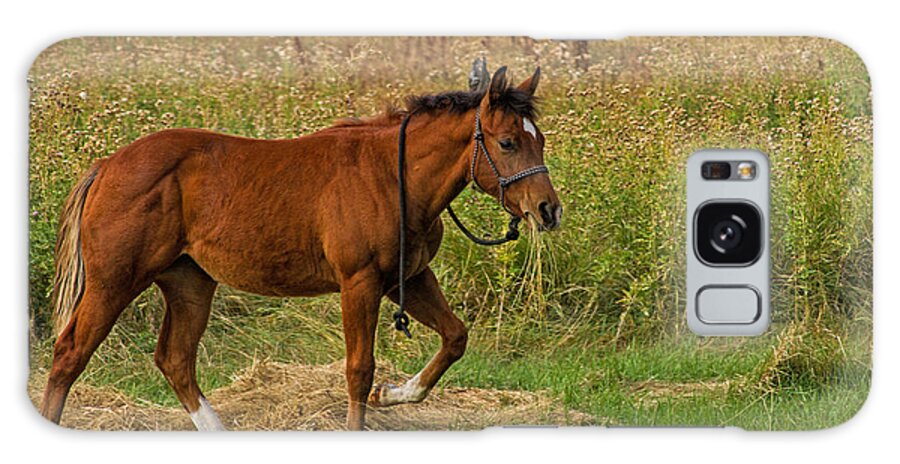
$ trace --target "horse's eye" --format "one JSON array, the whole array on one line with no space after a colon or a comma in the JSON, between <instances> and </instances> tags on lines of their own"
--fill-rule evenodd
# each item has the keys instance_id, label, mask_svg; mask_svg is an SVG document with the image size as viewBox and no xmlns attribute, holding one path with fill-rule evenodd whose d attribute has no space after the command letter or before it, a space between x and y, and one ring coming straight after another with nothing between
<instances>
[{"instance_id":1,"label":"horse's eye","mask_svg":"<svg viewBox=\"0 0 900 464\"><path fill-rule=\"evenodd\" d=\"M499 144L502 150L506 151L510 151L514 149L514 145L515 146L513 141L509 139L503 139L499 141Z\"/></svg>"}]
</instances>

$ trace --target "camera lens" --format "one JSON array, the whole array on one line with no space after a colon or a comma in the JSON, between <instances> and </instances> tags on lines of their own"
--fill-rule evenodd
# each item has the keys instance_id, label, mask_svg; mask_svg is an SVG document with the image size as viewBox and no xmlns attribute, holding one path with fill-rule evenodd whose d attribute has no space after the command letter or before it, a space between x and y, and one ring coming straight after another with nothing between
<instances>
[{"instance_id":1,"label":"camera lens","mask_svg":"<svg viewBox=\"0 0 900 464\"><path fill-rule=\"evenodd\" d=\"M735 215L733 218L720 221L714 227L710 234L714 248L721 253L727 253L727 251L735 248L740 245L742 237L742 226L739 224L740 218Z\"/></svg>"},{"instance_id":2,"label":"camera lens","mask_svg":"<svg viewBox=\"0 0 900 464\"><path fill-rule=\"evenodd\" d=\"M761 251L762 235L760 214L757 208L750 203L740 202L711 202L703 205L698 209L695 218L695 251L700 259L710 265L749 265L756 261Z\"/></svg>"}]
</instances>

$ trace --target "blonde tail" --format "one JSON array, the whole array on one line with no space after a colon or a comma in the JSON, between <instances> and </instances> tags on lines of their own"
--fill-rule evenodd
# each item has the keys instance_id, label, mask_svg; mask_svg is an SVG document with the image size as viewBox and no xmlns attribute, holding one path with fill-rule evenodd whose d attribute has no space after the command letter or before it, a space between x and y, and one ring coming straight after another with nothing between
<instances>
[{"instance_id":1,"label":"blonde tail","mask_svg":"<svg viewBox=\"0 0 900 464\"><path fill-rule=\"evenodd\" d=\"M53 282L52 300L54 304L54 311L53 315L55 332L57 337L67 325L84 292L85 276L80 237L82 213L88 192L97 175L100 168L100 162L95 162L78 182L67 198L59 223L59 230L55 250L55 274Z\"/></svg>"}]
</instances>

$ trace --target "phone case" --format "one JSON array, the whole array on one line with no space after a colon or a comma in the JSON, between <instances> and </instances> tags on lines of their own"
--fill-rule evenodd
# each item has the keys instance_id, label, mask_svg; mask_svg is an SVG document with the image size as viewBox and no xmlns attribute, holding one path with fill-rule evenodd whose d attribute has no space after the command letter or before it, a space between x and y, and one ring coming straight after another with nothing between
<instances>
[{"instance_id":1,"label":"phone case","mask_svg":"<svg viewBox=\"0 0 900 464\"><path fill-rule=\"evenodd\" d=\"M750 430L813 430L842 424L862 408L872 379L872 103L867 69L854 51L830 39L800 37L637 37L611 41L534 40L526 37L87 37L64 40L43 50L30 69L30 373L27 393L42 416L67 428L96 430L476 430L494 426L732 426ZM686 170L689 155L704 149L751 149L767 155L770 172L771 323L760 336L706 337L692 333L685 318Z\"/></svg>"}]
</instances>

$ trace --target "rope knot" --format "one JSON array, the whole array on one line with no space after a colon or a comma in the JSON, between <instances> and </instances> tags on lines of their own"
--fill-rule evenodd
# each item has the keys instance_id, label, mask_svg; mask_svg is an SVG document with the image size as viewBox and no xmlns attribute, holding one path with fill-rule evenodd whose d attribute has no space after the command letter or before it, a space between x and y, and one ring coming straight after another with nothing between
<instances>
[{"instance_id":1,"label":"rope knot","mask_svg":"<svg viewBox=\"0 0 900 464\"><path fill-rule=\"evenodd\" d=\"M505 235L507 241L515 241L520 237L520 233L518 229L518 226L521 221L521 217L513 216L510 220L508 225L508 229Z\"/></svg>"},{"instance_id":2,"label":"rope knot","mask_svg":"<svg viewBox=\"0 0 900 464\"><path fill-rule=\"evenodd\" d=\"M408 338L412 338L411 334L408 328L410 320L407 314L403 310L399 310L395 312L394 311L393 316L395 329L404 333Z\"/></svg>"}]
</instances>

